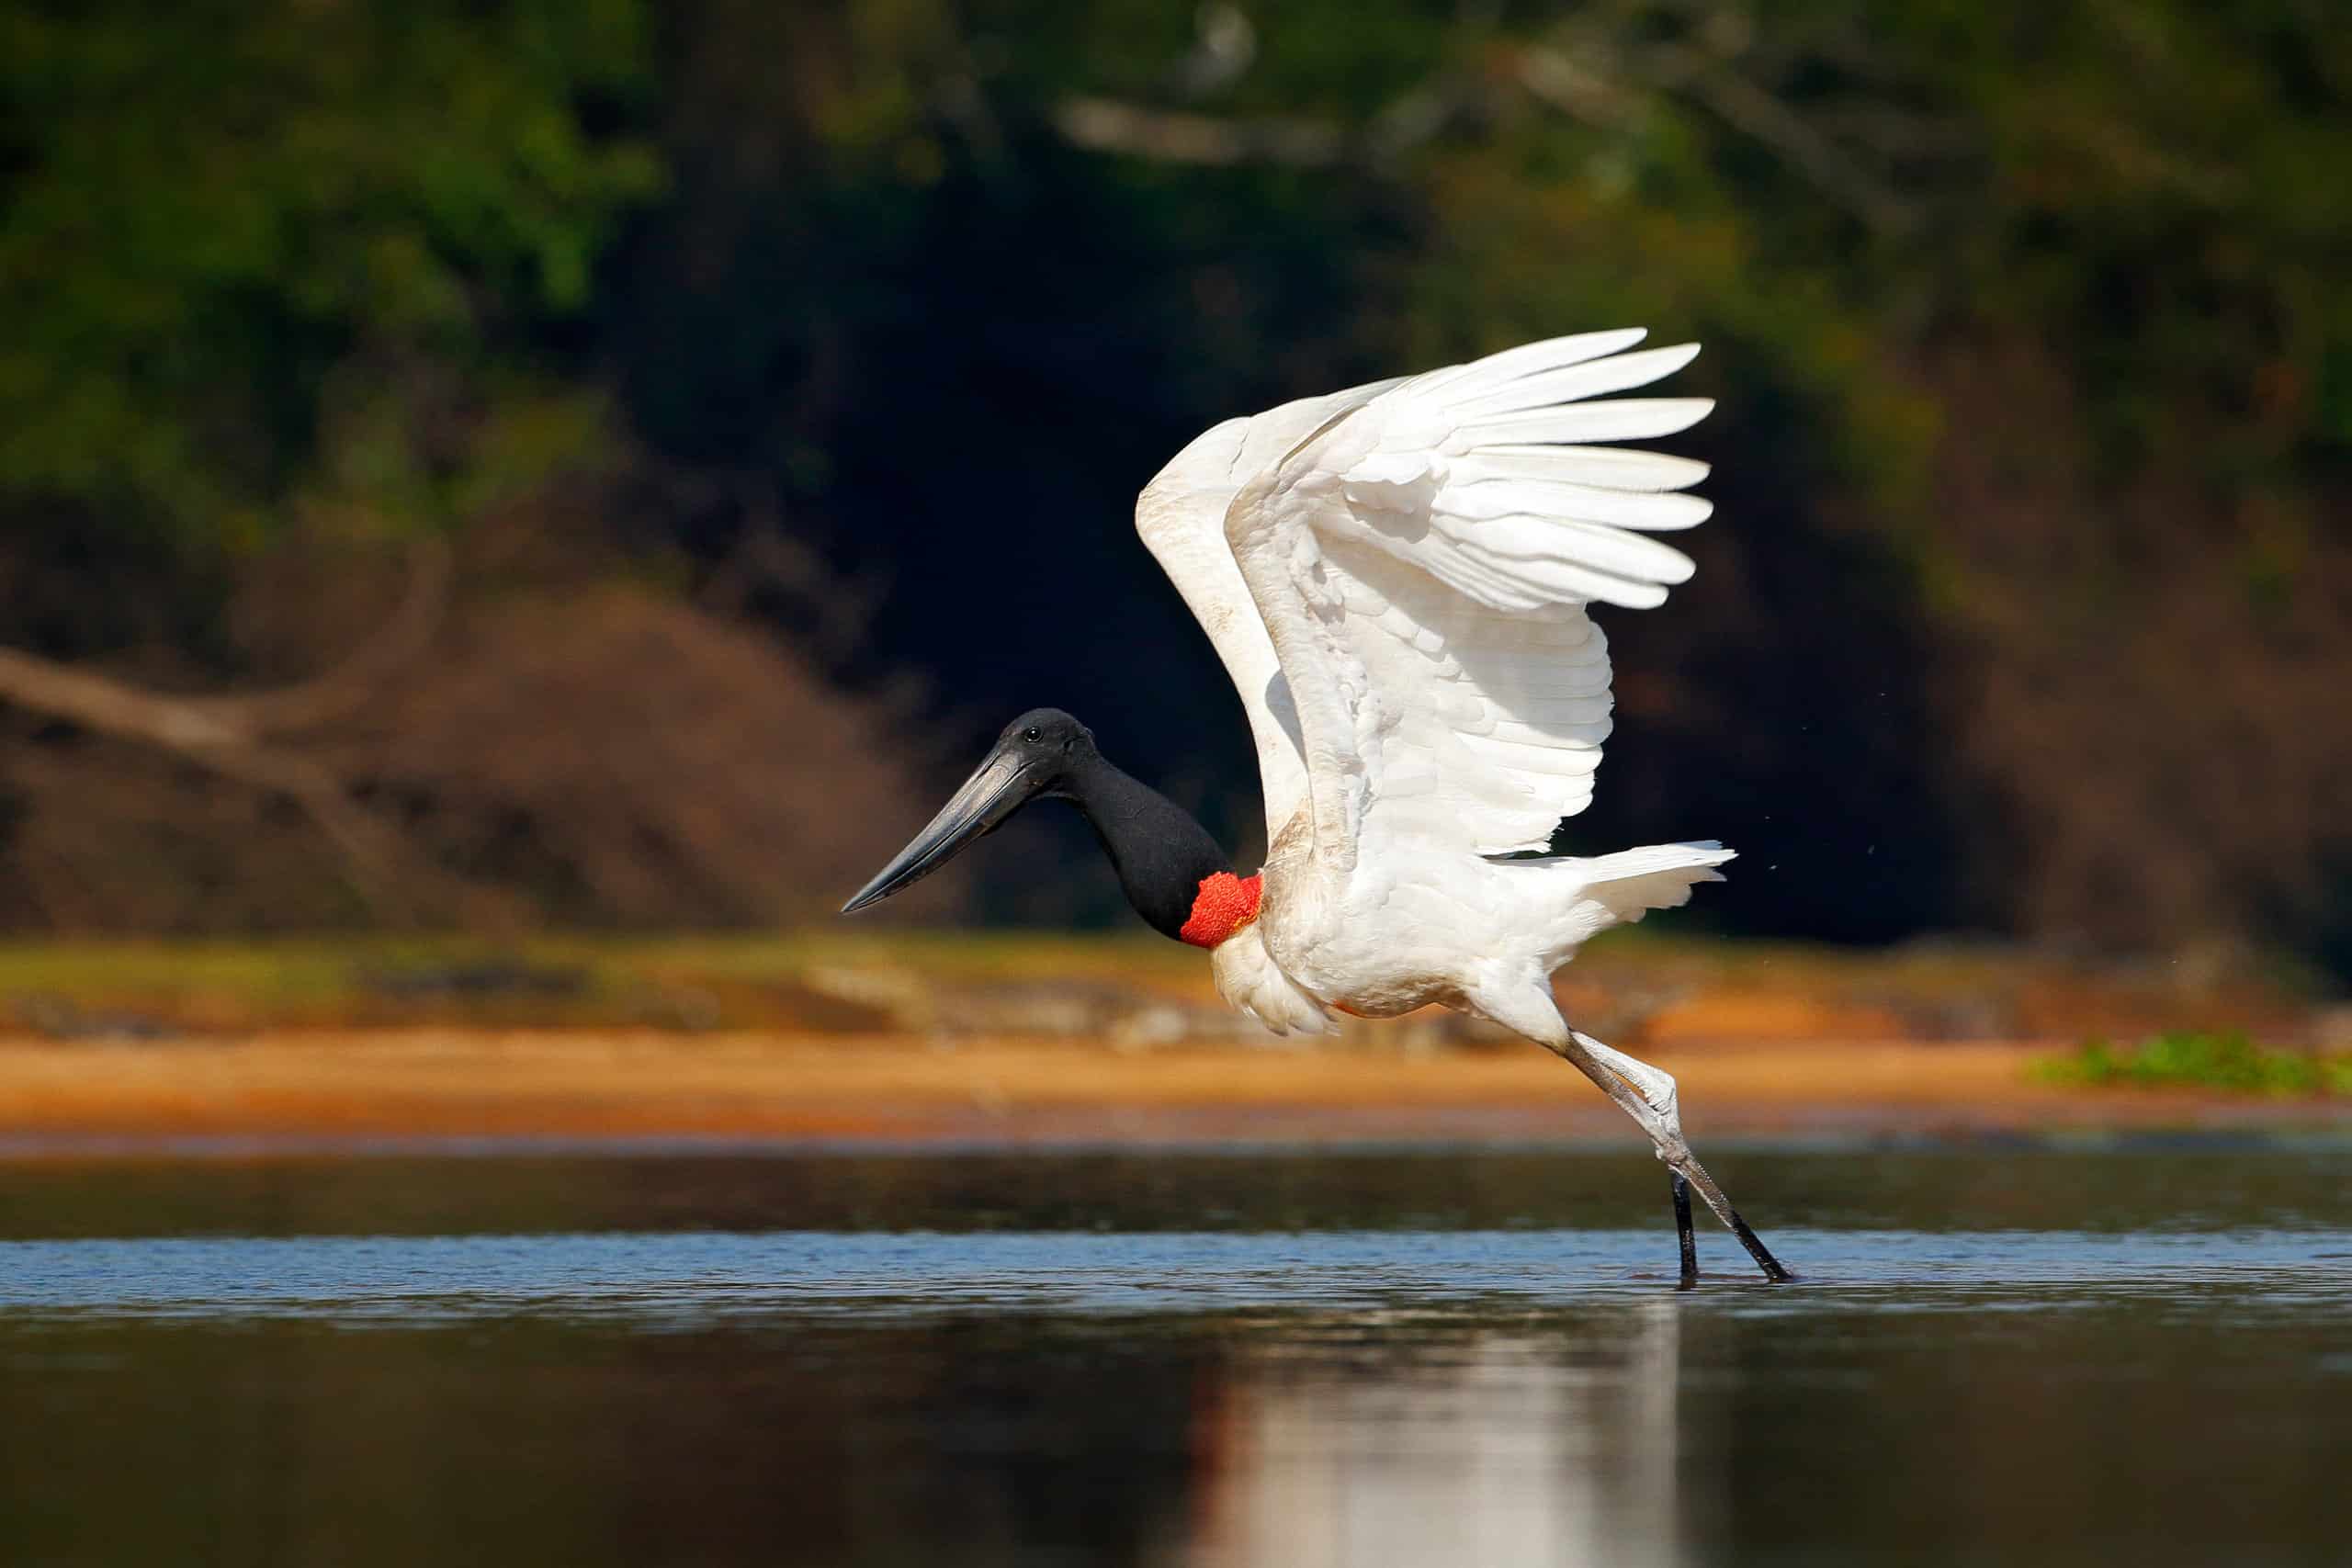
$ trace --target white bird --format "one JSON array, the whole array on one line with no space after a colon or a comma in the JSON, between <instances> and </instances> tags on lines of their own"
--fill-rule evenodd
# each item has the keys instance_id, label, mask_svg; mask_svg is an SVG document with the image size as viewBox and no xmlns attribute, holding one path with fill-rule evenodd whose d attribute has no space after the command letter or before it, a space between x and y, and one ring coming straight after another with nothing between
<instances>
[{"instance_id":1,"label":"white bird","mask_svg":"<svg viewBox=\"0 0 2352 1568\"><path fill-rule=\"evenodd\" d=\"M1023 714L933 822L845 907L854 911L920 879L1035 797L1071 800L1093 825L1137 912L1162 932L1209 949L1218 994L1276 1033L1329 1030L1337 1012L1383 1019L1434 1003L1491 1020L1566 1058L1640 1124L1670 1170L1685 1286L1697 1276L1688 1192L1693 1186L1773 1281L1790 1278L1699 1163L1683 1137L1674 1078L1576 1030L1557 1008L1551 978L1598 931L1682 903L1734 853L1715 841L1655 845L1589 859L1547 853L1555 826L1589 805L1612 706L1606 642L1587 606L1654 607L1693 571L1689 558L1651 536L1698 525L1712 504L1682 492L1708 472L1701 462L1607 444L1675 434L1709 412L1708 400L1606 397L1656 381L1690 362L1695 344L1634 352L1639 329L1566 336L1224 422L1192 442L1140 493L1138 533L1203 626L1242 697L1261 764L1269 849L1261 873L1244 879L1188 813L1102 759L1086 727L1057 709Z\"/></svg>"}]
</instances>

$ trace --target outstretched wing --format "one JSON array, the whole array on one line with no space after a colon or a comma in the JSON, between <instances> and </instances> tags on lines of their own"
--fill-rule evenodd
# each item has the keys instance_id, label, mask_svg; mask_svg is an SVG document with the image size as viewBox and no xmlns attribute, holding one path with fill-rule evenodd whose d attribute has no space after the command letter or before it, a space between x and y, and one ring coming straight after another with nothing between
<instances>
[{"instance_id":1,"label":"outstretched wing","mask_svg":"<svg viewBox=\"0 0 2352 1568\"><path fill-rule=\"evenodd\" d=\"M1312 851L1327 866L1352 867L1363 846L1404 840L1491 854L1544 848L1559 819L1588 806L1611 707L1606 643L1586 605L1654 606L1692 570L1689 558L1649 536L1703 521L1711 503L1678 492L1707 473L1696 461L1599 444L1673 434L1705 416L1708 400L1604 398L1654 381L1690 362L1695 345L1626 353L1645 334L1636 330L1554 339L1404 380L1329 411L1283 457L1242 483L1226 514L1225 535L1295 705Z\"/></svg>"},{"instance_id":2,"label":"outstretched wing","mask_svg":"<svg viewBox=\"0 0 2352 1568\"><path fill-rule=\"evenodd\" d=\"M1295 712L1274 649L1238 567L1225 532L1226 513L1242 484L1277 464L1290 450L1339 413L1363 405L1400 382L1390 380L1283 405L1257 415L1226 421L1200 435L1164 468L1141 492L1136 506L1137 530L1143 541L1203 627L1242 699L1255 743L1262 785L1269 841L1306 802L1307 784Z\"/></svg>"}]
</instances>

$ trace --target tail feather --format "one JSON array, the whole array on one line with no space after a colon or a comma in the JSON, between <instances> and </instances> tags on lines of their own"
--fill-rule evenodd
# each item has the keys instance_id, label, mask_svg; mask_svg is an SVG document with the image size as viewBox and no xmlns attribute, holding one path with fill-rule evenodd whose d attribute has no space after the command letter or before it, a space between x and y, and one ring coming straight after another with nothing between
<instances>
[{"instance_id":1,"label":"tail feather","mask_svg":"<svg viewBox=\"0 0 2352 1568\"><path fill-rule=\"evenodd\" d=\"M1560 880L1559 918L1555 950L1561 962L1584 942L1611 926L1638 922L1649 910L1677 908L1688 902L1696 884L1724 880L1717 867L1736 857L1736 852L1712 840L1681 843L1646 846L1591 859L1563 857L1530 863L1545 868Z\"/></svg>"},{"instance_id":2,"label":"tail feather","mask_svg":"<svg viewBox=\"0 0 2352 1568\"><path fill-rule=\"evenodd\" d=\"M1622 922L1636 921L1650 909L1677 908L1688 902L1695 884L1725 880L1717 868L1736 854L1713 840L1678 844L1647 846L1585 862L1586 896L1602 903Z\"/></svg>"}]
</instances>

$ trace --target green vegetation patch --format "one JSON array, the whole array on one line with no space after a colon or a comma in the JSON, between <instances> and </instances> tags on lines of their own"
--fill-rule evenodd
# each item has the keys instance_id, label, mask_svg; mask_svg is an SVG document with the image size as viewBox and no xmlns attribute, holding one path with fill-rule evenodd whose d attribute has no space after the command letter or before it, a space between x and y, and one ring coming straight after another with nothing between
<instances>
[{"instance_id":1,"label":"green vegetation patch","mask_svg":"<svg viewBox=\"0 0 2352 1568\"><path fill-rule=\"evenodd\" d=\"M349 937L240 942L112 941L0 943L0 1032L21 1028L60 1038L130 1038L289 1027L365 1027L431 1024L513 1027L786 1028L833 1034L927 1026L927 1014L897 1006L932 988L1079 983L1133 986L1142 992L1203 987L1207 975L1196 953L1149 934L967 933L882 929L846 934L822 931L630 938L540 934L496 943L460 937Z\"/></svg>"},{"instance_id":2,"label":"green vegetation patch","mask_svg":"<svg viewBox=\"0 0 2352 1568\"><path fill-rule=\"evenodd\" d=\"M2174 1032L2153 1036L2135 1045L2118 1046L2103 1039L2087 1040L2073 1055L2037 1062L2036 1074L2045 1080L2070 1084L2186 1086L2286 1098L2352 1094L2352 1058L2258 1044L2243 1032Z\"/></svg>"}]
</instances>

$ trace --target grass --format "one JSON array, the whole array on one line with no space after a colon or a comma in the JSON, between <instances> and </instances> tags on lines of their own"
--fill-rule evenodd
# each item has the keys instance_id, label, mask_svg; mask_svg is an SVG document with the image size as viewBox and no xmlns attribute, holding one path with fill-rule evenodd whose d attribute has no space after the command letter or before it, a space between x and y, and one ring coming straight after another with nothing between
<instances>
[{"instance_id":1,"label":"grass","mask_svg":"<svg viewBox=\"0 0 2352 1568\"><path fill-rule=\"evenodd\" d=\"M547 934L500 942L458 937L337 937L241 941L109 941L0 943L0 1030L23 1025L67 1034L136 1032L140 1025L198 1030L442 1022L517 1026L841 1027L840 1010L807 982L837 971L864 971L882 988L1057 978L1131 982L1149 988L1207 984L1200 954L1151 936L829 931L820 927L802 931L650 937Z\"/></svg>"},{"instance_id":2,"label":"grass","mask_svg":"<svg viewBox=\"0 0 2352 1568\"><path fill-rule=\"evenodd\" d=\"M0 942L0 1031L30 1030L64 1038L432 1024L514 1028L772 1029L847 1034L931 1030L941 1016L1008 1018L1016 993L1055 989L1215 1007L1204 955L1136 928L1114 933L934 931L830 920L779 931L661 935L536 933L513 938L378 936L192 941L43 941ZM1929 944L1872 952L1714 937L1645 926L1604 935L1566 976L1585 1008L1623 1007L1612 1023L1630 1035L1662 1010L1711 1000L1736 1034L1743 1009L1786 1000L1871 1013L1893 1039L2134 1037L2157 1028L2288 1032L2301 1027L2307 1000L2245 985L2183 985L2165 973L2098 974L2020 950ZM2072 1082L2245 1080L2244 1055L2210 1048L2185 1070L2165 1035L2142 1052L2089 1046L2057 1070ZM2276 1053L2286 1065L2252 1073L2254 1083L2301 1094L2312 1071L2349 1095L2351 1069Z\"/></svg>"},{"instance_id":3,"label":"grass","mask_svg":"<svg viewBox=\"0 0 2352 1568\"><path fill-rule=\"evenodd\" d=\"M2260 1045L2241 1032L2179 1032L2157 1034L2133 1046L2117 1046L2101 1038L2086 1041L2072 1055L2041 1061L2036 1070L2046 1081L2100 1086L2125 1085L2190 1087L2283 1098L2352 1095L2352 1057L2328 1057L2313 1053Z\"/></svg>"}]
</instances>

